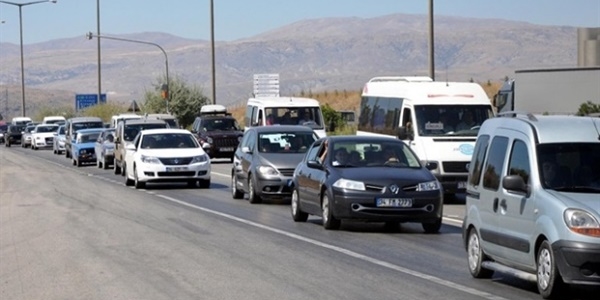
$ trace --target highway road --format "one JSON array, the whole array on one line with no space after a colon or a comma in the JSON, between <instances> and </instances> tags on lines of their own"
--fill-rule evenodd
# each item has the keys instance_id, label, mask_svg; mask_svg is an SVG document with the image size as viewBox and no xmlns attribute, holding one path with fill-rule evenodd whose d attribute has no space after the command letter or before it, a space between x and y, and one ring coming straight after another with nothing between
<instances>
[{"instance_id":1,"label":"highway road","mask_svg":"<svg viewBox=\"0 0 600 300\"><path fill-rule=\"evenodd\" d=\"M403 224L399 232L385 232L382 224L345 222L340 231L327 231L322 228L320 218L310 217L308 223L293 223L287 203L249 204L247 200L232 200L229 187L231 163L214 161L211 189L194 189L179 185L150 185L143 190L125 187L123 177L91 165L79 168L72 166L70 161L47 150L35 151L18 147L7 148L0 146L0 299L317 299L541 299L533 284L498 273L490 280L473 280L467 269L466 254L462 246L460 225L464 208L460 202L445 205L444 224L439 234L424 234L419 224ZM575 291L572 299L586 299L587 291Z\"/></svg>"}]
</instances>

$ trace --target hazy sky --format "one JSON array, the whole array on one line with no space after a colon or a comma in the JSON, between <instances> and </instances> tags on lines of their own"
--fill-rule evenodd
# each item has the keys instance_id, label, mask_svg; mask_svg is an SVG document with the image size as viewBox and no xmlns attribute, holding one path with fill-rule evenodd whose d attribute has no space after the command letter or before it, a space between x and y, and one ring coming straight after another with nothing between
<instances>
[{"instance_id":1,"label":"hazy sky","mask_svg":"<svg viewBox=\"0 0 600 300\"><path fill-rule=\"evenodd\" d=\"M200 39L210 39L210 0L58 0L57 4L45 3L22 6L24 45L60 38L84 37L86 32L91 31L96 32L96 4L100 2L101 35L147 32L163 32L187 38ZM233 40L252 36L299 20L329 17L358 17L367 18L398 13L427 15L429 0L214 0L215 40ZM440 15L515 20L545 25L560 25L580 27L600 27L600 0L434 0L435 14ZM0 3L0 20L6 21L0 27L0 42L19 43L19 10L17 6ZM14 3L27 3L35 0L7 0Z\"/></svg>"}]
</instances>

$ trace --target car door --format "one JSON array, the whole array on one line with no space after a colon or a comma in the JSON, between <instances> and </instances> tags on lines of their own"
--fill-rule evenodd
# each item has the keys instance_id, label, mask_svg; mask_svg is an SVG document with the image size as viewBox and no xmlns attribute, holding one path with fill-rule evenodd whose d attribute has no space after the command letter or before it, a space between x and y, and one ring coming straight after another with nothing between
<instances>
[{"instance_id":1,"label":"car door","mask_svg":"<svg viewBox=\"0 0 600 300\"><path fill-rule=\"evenodd\" d=\"M486 253L493 256L502 256L503 246L507 240L507 236L502 229L498 228L498 218L500 214L504 209L499 206L503 195L502 194L501 181L507 154L509 138L504 136L494 136L491 140L485 162L481 171L482 175L479 191L479 202L477 207L480 217L480 223L479 230L481 237L482 245ZM504 205L507 202L503 201Z\"/></svg>"},{"instance_id":2,"label":"car door","mask_svg":"<svg viewBox=\"0 0 600 300\"><path fill-rule=\"evenodd\" d=\"M504 249L505 257L512 261L522 265L531 265L534 245L531 245L530 240L535 228L535 199L533 194L528 195L522 192L512 191L504 189L500 189L501 194L497 219L498 221L498 229L506 234L507 241L504 245ZM508 153L508 163L503 175L517 175L521 176L526 184L530 184L531 177L533 150L535 148L530 145L525 134L512 131L511 136L516 137L510 143L510 150Z\"/></svg>"},{"instance_id":3,"label":"car door","mask_svg":"<svg viewBox=\"0 0 600 300\"><path fill-rule=\"evenodd\" d=\"M248 147L249 141L252 131L247 131L244 136L242 140L234 153L232 176L236 177L237 181L243 185L245 190L245 182L248 180L246 179L247 169L245 171L242 164L243 158L243 154L244 154L242 150L244 147Z\"/></svg>"},{"instance_id":4,"label":"car door","mask_svg":"<svg viewBox=\"0 0 600 300\"><path fill-rule=\"evenodd\" d=\"M300 199L300 202L304 202L308 196L306 192L306 188L309 170L307 163L310 159L308 158L313 158L317 156L316 152L318 152L320 148L320 145L313 145L308 149L307 153L297 168L298 169L295 174L296 183L296 189L298 190L298 194Z\"/></svg>"},{"instance_id":5,"label":"car door","mask_svg":"<svg viewBox=\"0 0 600 300\"><path fill-rule=\"evenodd\" d=\"M314 147L308 155L304 171L304 179L302 185L304 189L304 195L302 198L305 209L314 214L320 214L320 193L321 183L325 174L324 169L324 163L321 163L319 157L323 150L323 143L319 144L315 143Z\"/></svg>"},{"instance_id":6,"label":"car door","mask_svg":"<svg viewBox=\"0 0 600 300\"><path fill-rule=\"evenodd\" d=\"M252 155L257 149L256 145L257 131L252 130L247 133L248 137L247 141L245 145L242 149L247 150L249 152L240 151L240 162L242 171L240 175L240 179L244 186L244 190L247 191L249 190L248 179L249 178L248 174L252 171L253 163L252 159Z\"/></svg>"},{"instance_id":7,"label":"car door","mask_svg":"<svg viewBox=\"0 0 600 300\"><path fill-rule=\"evenodd\" d=\"M136 150L128 150L124 149L124 157L123 161L125 162L126 166L126 172L127 176L133 178L134 174L134 166L136 157L139 156L136 151L139 149L140 143L142 139L142 135L141 132L132 140L132 145L134 145ZM123 143L122 145L125 149L126 145L127 144Z\"/></svg>"}]
</instances>

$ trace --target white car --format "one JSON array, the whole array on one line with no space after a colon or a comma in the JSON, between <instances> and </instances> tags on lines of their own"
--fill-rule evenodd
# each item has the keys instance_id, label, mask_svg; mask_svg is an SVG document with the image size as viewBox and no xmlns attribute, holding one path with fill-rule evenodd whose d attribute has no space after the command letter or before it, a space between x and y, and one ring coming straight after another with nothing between
<instances>
[{"instance_id":1,"label":"white car","mask_svg":"<svg viewBox=\"0 0 600 300\"><path fill-rule=\"evenodd\" d=\"M187 182L189 187L196 187L198 182L201 188L209 188L211 177L211 163L209 157L199 144L191 132L183 129L149 129L140 131L133 141L126 146L126 153L123 168L123 174L127 186L135 185L136 188L144 188L147 182Z\"/></svg>"},{"instance_id":2,"label":"white car","mask_svg":"<svg viewBox=\"0 0 600 300\"><path fill-rule=\"evenodd\" d=\"M53 147L54 137L55 137L54 133L57 131L59 126L56 124L40 124L35 127L31 134L31 149L36 150L43 148L49 148Z\"/></svg>"},{"instance_id":3,"label":"white car","mask_svg":"<svg viewBox=\"0 0 600 300\"><path fill-rule=\"evenodd\" d=\"M53 152L55 154L62 154L65 150L65 125L60 125L56 132L54 133Z\"/></svg>"}]
</instances>

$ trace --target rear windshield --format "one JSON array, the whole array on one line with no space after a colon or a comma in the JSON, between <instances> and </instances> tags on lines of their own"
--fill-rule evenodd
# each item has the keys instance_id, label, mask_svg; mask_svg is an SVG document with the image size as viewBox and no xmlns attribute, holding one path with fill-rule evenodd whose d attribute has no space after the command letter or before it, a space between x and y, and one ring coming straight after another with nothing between
<instances>
[{"instance_id":1,"label":"rear windshield","mask_svg":"<svg viewBox=\"0 0 600 300\"><path fill-rule=\"evenodd\" d=\"M133 141L133 140L137 135L140 131L150 129L156 129L167 128L167 124L165 123L159 124L161 123L150 123L148 124L136 124L126 125L124 132L123 140L128 141Z\"/></svg>"},{"instance_id":2,"label":"rear windshield","mask_svg":"<svg viewBox=\"0 0 600 300\"><path fill-rule=\"evenodd\" d=\"M72 125L74 132L77 132L78 130L92 128L103 128L104 124L100 121L96 122L91 121L93 122L89 122L73 123Z\"/></svg>"}]
</instances>

